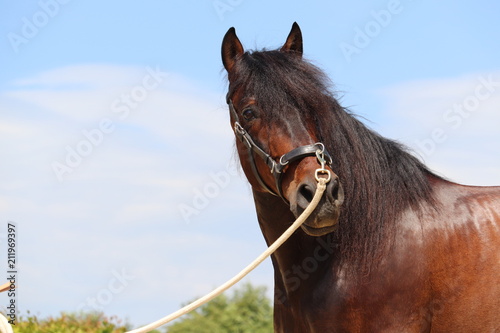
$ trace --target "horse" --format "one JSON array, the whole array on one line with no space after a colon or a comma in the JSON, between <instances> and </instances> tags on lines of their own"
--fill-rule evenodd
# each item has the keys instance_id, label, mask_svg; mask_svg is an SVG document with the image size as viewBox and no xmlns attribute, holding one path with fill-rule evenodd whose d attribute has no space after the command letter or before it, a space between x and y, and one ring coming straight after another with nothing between
<instances>
[{"instance_id":1,"label":"horse","mask_svg":"<svg viewBox=\"0 0 500 333\"><path fill-rule=\"evenodd\" d=\"M301 227L271 257L274 273L274 332L320 332L500 332L500 187L477 187L460 185L435 174L402 144L382 136L367 127L350 111L340 105L324 72L303 58L302 32L295 22L283 46L277 50L245 51L233 28L229 29L223 39L221 53L229 84L227 97L230 113L230 121L236 137L236 148L244 174L251 186L259 225L266 242L271 245L309 204L316 189L315 173L321 163L331 178L317 207Z\"/></svg>"}]
</instances>

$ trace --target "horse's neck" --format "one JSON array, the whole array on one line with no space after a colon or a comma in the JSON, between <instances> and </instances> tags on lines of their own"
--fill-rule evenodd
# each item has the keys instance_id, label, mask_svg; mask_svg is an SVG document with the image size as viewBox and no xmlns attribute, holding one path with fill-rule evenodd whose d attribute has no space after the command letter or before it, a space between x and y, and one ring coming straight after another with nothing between
<instances>
[{"instance_id":1,"label":"horse's neck","mask_svg":"<svg viewBox=\"0 0 500 333\"><path fill-rule=\"evenodd\" d=\"M259 192L254 190L253 194L257 215L261 229L268 245L275 241L287 228L295 219L288 205L286 205L282 199L276 196L266 193Z\"/></svg>"},{"instance_id":2,"label":"horse's neck","mask_svg":"<svg viewBox=\"0 0 500 333\"><path fill-rule=\"evenodd\" d=\"M273 264L277 280L281 275L282 283L292 282L298 279L303 279L307 274L307 279L314 279L314 275L319 274L330 265L335 254L333 239L333 235L327 235L323 237L315 237L307 236L300 228L273 254ZM272 244L294 222L295 218L291 212L289 206L284 203L282 199L268 194L254 191L254 197L258 220L265 239L268 245ZM279 281L276 281L278 287Z\"/></svg>"}]
</instances>

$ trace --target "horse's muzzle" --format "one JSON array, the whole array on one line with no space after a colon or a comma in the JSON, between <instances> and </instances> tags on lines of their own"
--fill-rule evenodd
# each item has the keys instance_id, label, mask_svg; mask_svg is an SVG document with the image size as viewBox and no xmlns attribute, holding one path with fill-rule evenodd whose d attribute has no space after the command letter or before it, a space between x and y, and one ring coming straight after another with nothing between
<instances>
[{"instance_id":1,"label":"horse's muzzle","mask_svg":"<svg viewBox=\"0 0 500 333\"><path fill-rule=\"evenodd\" d=\"M316 208L307 219L302 226L302 230L307 234L311 236L321 236L333 232L337 229L342 204L344 200L344 194L342 186L337 176L333 175L331 180L327 184L326 190ZM317 185L315 179L306 178L298 185L294 194L290 199L290 208L293 214L297 217L302 213L311 202L316 191Z\"/></svg>"}]
</instances>

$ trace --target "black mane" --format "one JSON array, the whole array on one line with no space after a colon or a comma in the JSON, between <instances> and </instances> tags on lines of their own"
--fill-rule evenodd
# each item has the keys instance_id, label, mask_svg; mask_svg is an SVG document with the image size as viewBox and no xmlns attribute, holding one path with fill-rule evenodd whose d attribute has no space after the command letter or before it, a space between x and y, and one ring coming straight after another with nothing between
<instances>
[{"instance_id":1,"label":"black mane","mask_svg":"<svg viewBox=\"0 0 500 333\"><path fill-rule=\"evenodd\" d=\"M421 162L416 158L400 143L383 137L369 129L350 112L341 106L330 89L331 83L322 71L292 52L268 51L246 53L238 59L229 93L243 85L247 94L255 96L260 105L264 105L270 114L266 114L269 123L307 121L314 122L319 140L323 142L333 157L333 170L338 176L344 187L345 195L344 206L336 235L343 259L361 264L364 269L369 269L368 265L376 257L382 255L384 241L394 236L396 221L403 211L409 208L420 210L422 202L433 202L430 176L437 177ZM286 116L292 107L300 114L300 118Z\"/></svg>"}]
</instances>

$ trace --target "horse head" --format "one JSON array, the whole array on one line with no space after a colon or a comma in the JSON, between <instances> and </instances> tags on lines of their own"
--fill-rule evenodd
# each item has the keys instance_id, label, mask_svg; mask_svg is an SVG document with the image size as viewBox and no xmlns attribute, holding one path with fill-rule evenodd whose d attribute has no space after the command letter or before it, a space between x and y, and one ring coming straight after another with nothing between
<instances>
[{"instance_id":1,"label":"horse head","mask_svg":"<svg viewBox=\"0 0 500 333\"><path fill-rule=\"evenodd\" d=\"M265 192L283 198L283 203L288 205L292 213L297 217L310 203L316 190L317 177L329 177L327 189L314 213L307 219L302 228L307 235L320 236L336 230L344 197L343 189L338 177L332 169L332 162L335 156L331 156L322 140L321 125L321 114L325 105L321 100L326 89L323 84L317 80L317 73L310 73L311 65L305 66L302 57L303 50L302 35L299 27L295 22L286 41L279 50L246 52L236 34L234 28L229 29L222 42L222 62L228 74L229 88L227 99L231 115L231 124L237 137L236 146L243 170L254 191Z\"/></svg>"}]
</instances>

